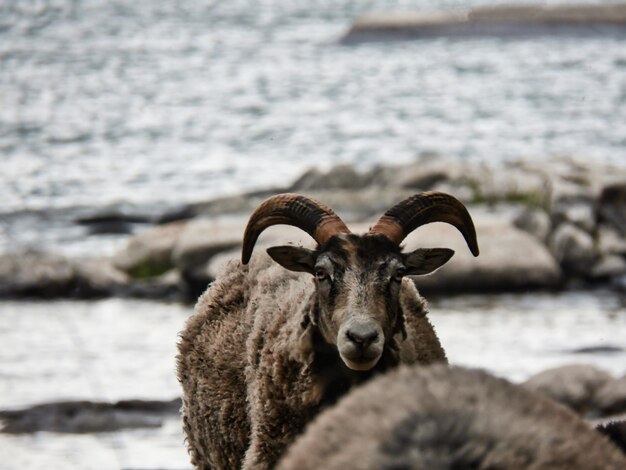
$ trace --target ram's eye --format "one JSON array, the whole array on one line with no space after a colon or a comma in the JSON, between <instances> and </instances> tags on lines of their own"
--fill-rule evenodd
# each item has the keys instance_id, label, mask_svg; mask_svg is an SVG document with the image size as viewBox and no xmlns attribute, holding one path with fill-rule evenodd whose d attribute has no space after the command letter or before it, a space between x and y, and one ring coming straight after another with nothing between
<instances>
[{"instance_id":1,"label":"ram's eye","mask_svg":"<svg viewBox=\"0 0 626 470\"><path fill-rule=\"evenodd\" d=\"M330 279L330 277L328 273L325 270L321 269L316 269L315 274L316 279L320 282Z\"/></svg>"}]
</instances>

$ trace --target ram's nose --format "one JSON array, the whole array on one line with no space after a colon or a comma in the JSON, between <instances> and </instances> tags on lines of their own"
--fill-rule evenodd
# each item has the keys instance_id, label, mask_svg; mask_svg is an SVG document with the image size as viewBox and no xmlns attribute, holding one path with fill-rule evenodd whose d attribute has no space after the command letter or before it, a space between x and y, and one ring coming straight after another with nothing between
<instances>
[{"instance_id":1,"label":"ram's nose","mask_svg":"<svg viewBox=\"0 0 626 470\"><path fill-rule=\"evenodd\" d=\"M346 338L360 348L365 349L377 339L379 335L377 329L370 324L362 323L357 323L350 326L346 331Z\"/></svg>"}]
</instances>

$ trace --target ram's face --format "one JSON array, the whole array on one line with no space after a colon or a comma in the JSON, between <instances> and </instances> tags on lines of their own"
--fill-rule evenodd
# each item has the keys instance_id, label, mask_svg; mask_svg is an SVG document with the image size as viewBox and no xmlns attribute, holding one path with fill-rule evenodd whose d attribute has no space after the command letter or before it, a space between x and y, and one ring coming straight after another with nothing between
<instances>
[{"instance_id":1,"label":"ram's face","mask_svg":"<svg viewBox=\"0 0 626 470\"><path fill-rule=\"evenodd\" d=\"M320 330L328 343L335 344L342 360L352 370L368 370L375 366L382 354L386 339L391 337L398 321L398 296L402 277L406 271L398 249L383 238L364 238L353 235L343 235L335 238L319 255L314 266L314 272L320 313L318 321Z\"/></svg>"},{"instance_id":2,"label":"ram's face","mask_svg":"<svg viewBox=\"0 0 626 470\"><path fill-rule=\"evenodd\" d=\"M294 247L275 247L267 250L271 257L290 270L311 272L315 277L318 314L315 320L326 342L335 346L342 360L350 369L364 371L374 367L382 355L386 342L397 332L400 320L399 299L402 277L408 274L423 274L434 270L446 262L452 255L452 250L440 249L417 250L408 254L402 254L399 247L384 236L378 235L367 235L341 234L333 237L317 251Z\"/></svg>"}]
</instances>

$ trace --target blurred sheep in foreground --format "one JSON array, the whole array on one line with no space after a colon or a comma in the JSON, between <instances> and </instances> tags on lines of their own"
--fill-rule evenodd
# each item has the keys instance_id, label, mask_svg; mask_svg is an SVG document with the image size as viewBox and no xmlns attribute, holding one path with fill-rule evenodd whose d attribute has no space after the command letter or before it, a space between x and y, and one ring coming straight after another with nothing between
<instances>
[{"instance_id":1,"label":"blurred sheep in foreground","mask_svg":"<svg viewBox=\"0 0 626 470\"><path fill-rule=\"evenodd\" d=\"M278 470L335 469L376 470L465 469L536 469L553 470L626 469L626 457L604 436L593 429L567 408L549 399L481 371L435 365L428 367L412 367L404 366L368 383L341 400L337 405L317 417L298 440L292 445L278 466Z\"/></svg>"}]
</instances>

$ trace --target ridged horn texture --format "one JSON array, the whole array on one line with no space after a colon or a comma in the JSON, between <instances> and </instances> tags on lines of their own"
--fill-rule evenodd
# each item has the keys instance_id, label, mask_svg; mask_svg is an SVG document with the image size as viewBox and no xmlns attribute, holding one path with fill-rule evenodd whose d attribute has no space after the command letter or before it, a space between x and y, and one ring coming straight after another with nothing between
<instances>
[{"instance_id":1,"label":"ridged horn texture","mask_svg":"<svg viewBox=\"0 0 626 470\"><path fill-rule=\"evenodd\" d=\"M273 196L264 201L254 212L250 218L244 234L241 262L245 265L249 262L253 248L260 234L267 228L273 225L283 224L298 227L310 235L320 246L334 235L340 233L351 233L346 225L329 207L314 199L297 194L286 193Z\"/></svg>"},{"instance_id":2,"label":"ridged horn texture","mask_svg":"<svg viewBox=\"0 0 626 470\"><path fill-rule=\"evenodd\" d=\"M460 231L473 255L478 257L479 251L475 228L471 217L464 205L457 199L449 194L438 192L424 192L410 197L397 204L387 211L370 230L370 234L383 234L398 245L414 230L423 225L434 222L444 222L453 225Z\"/></svg>"}]
</instances>

